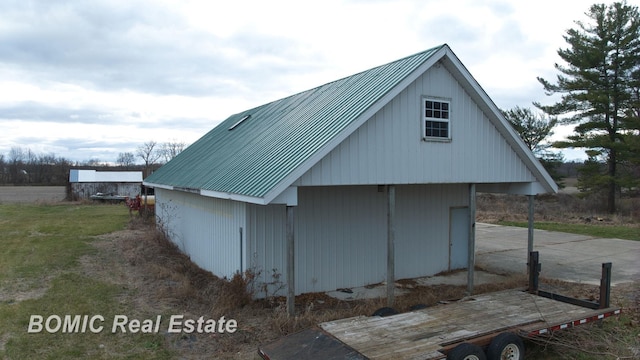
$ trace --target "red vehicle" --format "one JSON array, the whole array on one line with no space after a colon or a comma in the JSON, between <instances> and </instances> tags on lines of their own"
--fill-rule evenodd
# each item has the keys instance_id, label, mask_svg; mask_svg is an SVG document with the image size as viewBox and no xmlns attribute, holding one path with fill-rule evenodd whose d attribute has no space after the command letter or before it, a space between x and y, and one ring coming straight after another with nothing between
<instances>
[{"instance_id":1,"label":"red vehicle","mask_svg":"<svg viewBox=\"0 0 640 360\"><path fill-rule=\"evenodd\" d=\"M155 208L155 196L151 195L150 196L142 195L144 196L137 195L133 198L125 197L125 204L129 209L130 215L134 211L143 212L145 210L153 212Z\"/></svg>"}]
</instances>

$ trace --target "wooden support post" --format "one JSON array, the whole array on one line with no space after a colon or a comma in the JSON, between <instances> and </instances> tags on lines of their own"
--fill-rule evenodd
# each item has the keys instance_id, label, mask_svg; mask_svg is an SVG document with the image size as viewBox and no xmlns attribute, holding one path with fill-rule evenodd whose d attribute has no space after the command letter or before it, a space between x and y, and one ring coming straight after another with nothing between
<instances>
[{"instance_id":1,"label":"wooden support post","mask_svg":"<svg viewBox=\"0 0 640 360\"><path fill-rule=\"evenodd\" d=\"M467 270L468 274L467 279L467 291L468 295L472 295L474 288L474 278L475 256L475 228L476 206L476 184L469 184L469 227L468 231L469 235L468 242L468 266Z\"/></svg>"},{"instance_id":2,"label":"wooden support post","mask_svg":"<svg viewBox=\"0 0 640 360\"><path fill-rule=\"evenodd\" d=\"M535 195L527 195L528 199L528 239L527 254L531 254L533 252L534 232L534 203ZM529 270L529 267L526 268Z\"/></svg>"},{"instance_id":3,"label":"wooden support post","mask_svg":"<svg viewBox=\"0 0 640 360\"><path fill-rule=\"evenodd\" d=\"M392 307L395 300L394 296L395 286L395 212L396 190L394 185L388 185L387 190L387 280L386 290L387 296L387 306Z\"/></svg>"},{"instance_id":4,"label":"wooden support post","mask_svg":"<svg viewBox=\"0 0 640 360\"><path fill-rule=\"evenodd\" d=\"M599 307L602 309L610 307L610 295L611 279L611 275L612 263L602 263L602 273L600 287L600 292Z\"/></svg>"},{"instance_id":5,"label":"wooden support post","mask_svg":"<svg viewBox=\"0 0 640 360\"><path fill-rule=\"evenodd\" d=\"M286 206L286 244L287 258L286 262L287 270L287 298L286 300L287 312L289 316L295 316L295 269L294 262L295 264L294 231L294 214L295 206Z\"/></svg>"}]
</instances>

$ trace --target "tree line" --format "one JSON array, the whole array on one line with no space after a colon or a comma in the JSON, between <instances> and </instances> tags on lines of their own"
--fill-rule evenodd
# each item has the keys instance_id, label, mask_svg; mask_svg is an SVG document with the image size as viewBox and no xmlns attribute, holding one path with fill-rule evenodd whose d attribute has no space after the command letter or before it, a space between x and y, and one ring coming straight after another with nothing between
<instances>
[{"instance_id":1,"label":"tree line","mask_svg":"<svg viewBox=\"0 0 640 360\"><path fill-rule=\"evenodd\" d=\"M156 169L176 156L186 147L185 143L175 141L160 143L149 141L141 145L133 152L123 152L119 154L115 162L106 162L95 159L83 161L75 161L49 153L37 153L29 148L17 147L11 148L7 154L0 154L0 185L38 185L63 186L68 184L70 169L81 169L133 171L143 171L144 178Z\"/></svg>"},{"instance_id":2,"label":"tree line","mask_svg":"<svg viewBox=\"0 0 640 360\"><path fill-rule=\"evenodd\" d=\"M625 193L637 191L640 186L640 15L637 6L630 6L625 1L609 4L594 4L587 11L588 22L575 21L577 28L568 29L564 38L568 46L556 51L562 62L553 65L559 73L554 81L537 77L547 95L559 95L560 99L549 106L534 101L534 106L542 112L537 114L530 109L517 107L503 112L528 145L552 174L560 159L548 151L548 147L585 149L588 159L578 171L578 188L585 194L604 194L607 199L606 211L613 213L617 211L617 200ZM575 125L573 134L565 140L552 143L544 143L556 124L566 124Z\"/></svg>"}]
</instances>

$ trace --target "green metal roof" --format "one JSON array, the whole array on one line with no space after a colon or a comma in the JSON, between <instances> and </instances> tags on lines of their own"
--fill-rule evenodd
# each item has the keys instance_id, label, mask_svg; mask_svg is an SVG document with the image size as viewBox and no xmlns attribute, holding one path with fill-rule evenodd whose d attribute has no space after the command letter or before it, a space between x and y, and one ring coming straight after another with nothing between
<instances>
[{"instance_id":1,"label":"green metal roof","mask_svg":"<svg viewBox=\"0 0 640 360\"><path fill-rule=\"evenodd\" d=\"M231 116L183 151L177 156L144 180L146 184L179 188L189 191L209 191L258 198L262 198L362 115L366 111L446 45L442 45L417 54L326 84Z\"/></svg>"}]
</instances>

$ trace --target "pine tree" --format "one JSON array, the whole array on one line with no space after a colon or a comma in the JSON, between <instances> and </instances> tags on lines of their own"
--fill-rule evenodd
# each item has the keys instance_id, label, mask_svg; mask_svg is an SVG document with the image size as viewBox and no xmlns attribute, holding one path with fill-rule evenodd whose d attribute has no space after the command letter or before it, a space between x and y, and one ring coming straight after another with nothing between
<instances>
[{"instance_id":1,"label":"pine tree","mask_svg":"<svg viewBox=\"0 0 640 360\"><path fill-rule=\"evenodd\" d=\"M501 110L504 116L518 133L526 145L545 168L559 187L564 187L563 181L563 177L558 170L564 159L562 154L554 153L548 150L551 144L545 140L553 135L553 129L558 122L557 118L538 113L534 113L530 108L522 108L517 106L508 110Z\"/></svg>"},{"instance_id":2,"label":"pine tree","mask_svg":"<svg viewBox=\"0 0 640 360\"><path fill-rule=\"evenodd\" d=\"M568 30L564 38L570 47L558 50L558 54L567 65L556 64L555 68L561 73L554 84L542 78L538 78L548 95L562 93L560 101L551 106L535 105L551 115L567 115L561 122L568 124L576 124L575 133L566 140L554 145L560 147L586 148L590 155L590 162L599 157L606 158L606 171L602 172L593 171L594 165L590 164L590 171L584 172L594 179L584 179L585 183L599 185L606 190L608 211L612 213L616 211L616 196L621 185L629 185L622 177L618 167L633 156L632 149L638 137L637 120L638 92L638 80L640 73L640 15L636 6L630 6L625 1L614 3L608 6L601 4L592 5L586 15L590 18L590 23L575 22L579 28Z\"/></svg>"}]
</instances>

